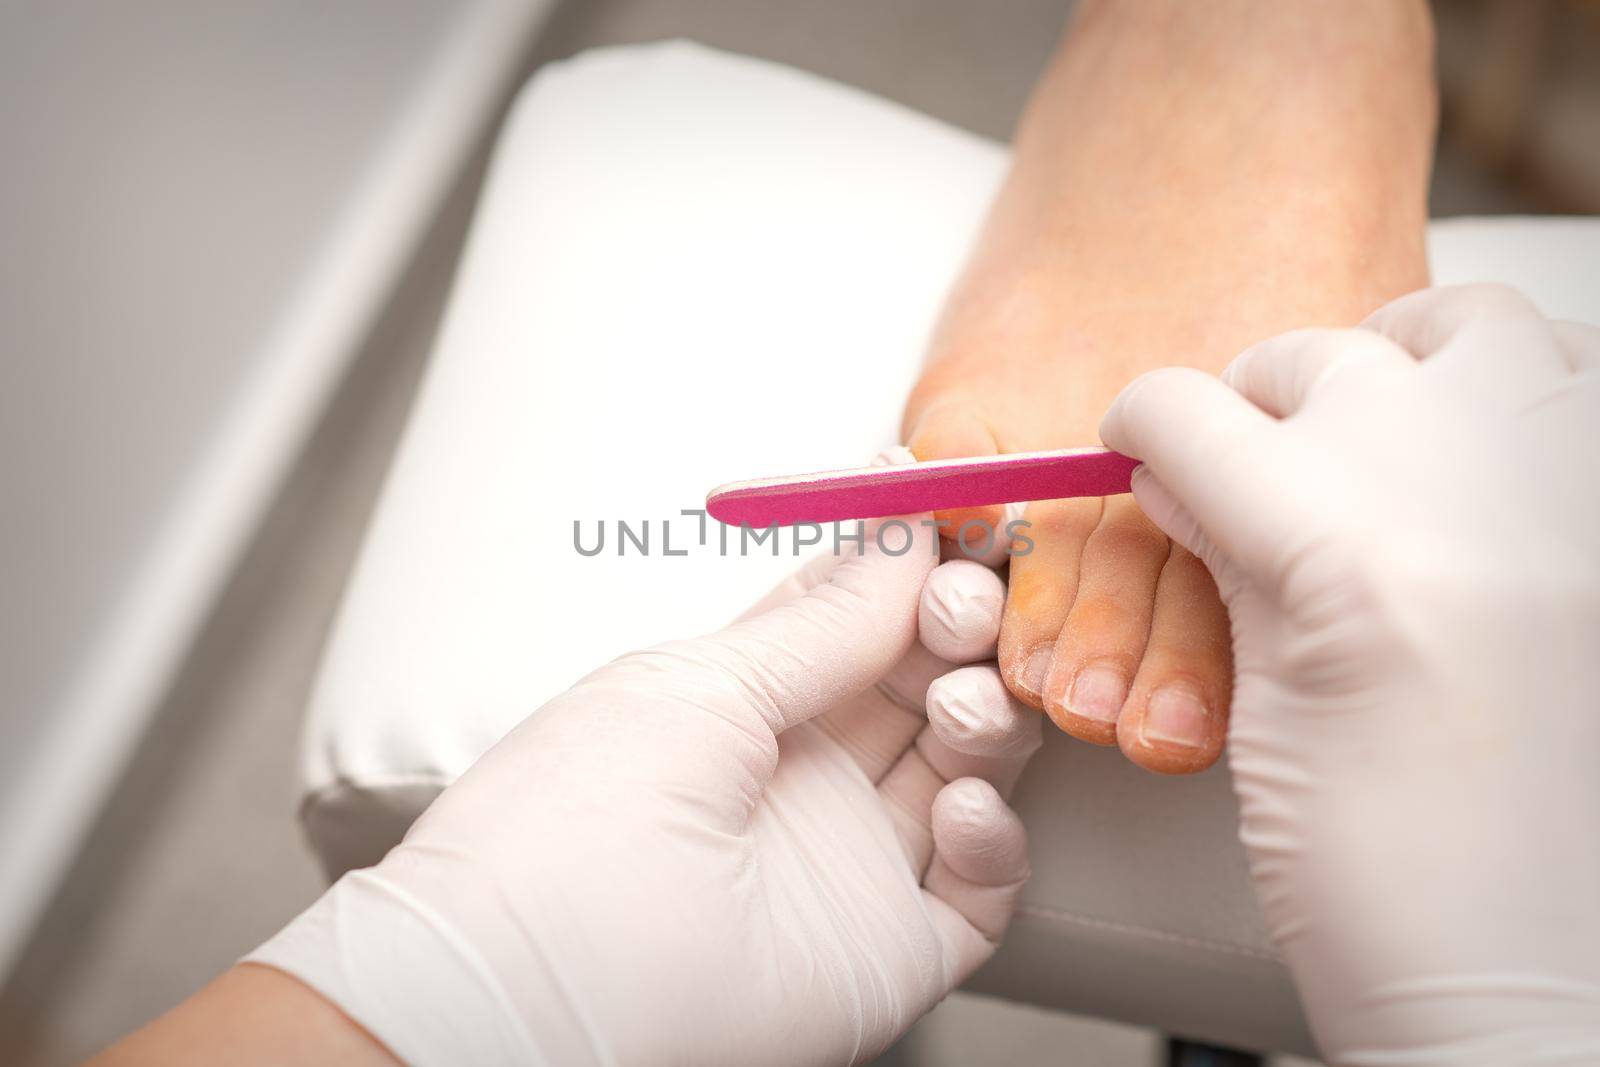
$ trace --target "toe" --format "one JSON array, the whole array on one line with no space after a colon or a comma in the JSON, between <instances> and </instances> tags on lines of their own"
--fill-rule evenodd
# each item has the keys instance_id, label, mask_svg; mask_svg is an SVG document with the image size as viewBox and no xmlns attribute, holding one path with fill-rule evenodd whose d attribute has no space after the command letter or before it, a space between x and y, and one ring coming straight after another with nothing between
<instances>
[{"instance_id":1,"label":"toe","mask_svg":"<svg viewBox=\"0 0 1600 1067\"><path fill-rule=\"evenodd\" d=\"M998 649L1002 675L1012 693L1031 707L1044 709L1043 696L1055 645L1076 597L1083 550L1101 515L1103 504L1098 497L1068 500L1042 501L1029 505L1024 517L1028 525L1011 556L1008 595L1002 618Z\"/></svg>"},{"instance_id":2,"label":"toe","mask_svg":"<svg viewBox=\"0 0 1600 1067\"><path fill-rule=\"evenodd\" d=\"M991 456L1001 452L997 440L987 423L975 408L963 402L949 401L932 406L919 415L906 438L907 445L919 461ZM1000 505L951 509L934 513L941 536L964 547L968 555L975 559L986 557L993 550L996 532L1004 528L1004 512Z\"/></svg>"},{"instance_id":3,"label":"toe","mask_svg":"<svg viewBox=\"0 0 1600 1067\"><path fill-rule=\"evenodd\" d=\"M1101 519L1083 548L1076 596L1055 645L1044 692L1045 710L1062 730L1082 740L1104 745L1116 743L1118 722L1149 637L1159 578L1171 551L1168 539L1146 518L1130 495L1107 499Z\"/></svg>"},{"instance_id":4,"label":"toe","mask_svg":"<svg viewBox=\"0 0 1600 1067\"><path fill-rule=\"evenodd\" d=\"M1232 655L1228 618L1209 572L1193 554L1175 544L1158 580L1149 639L1129 696L1117 725L1117 741L1128 757L1148 770L1170 774L1196 773L1215 763L1225 742L1232 687Z\"/></svg>"}]
</instances>

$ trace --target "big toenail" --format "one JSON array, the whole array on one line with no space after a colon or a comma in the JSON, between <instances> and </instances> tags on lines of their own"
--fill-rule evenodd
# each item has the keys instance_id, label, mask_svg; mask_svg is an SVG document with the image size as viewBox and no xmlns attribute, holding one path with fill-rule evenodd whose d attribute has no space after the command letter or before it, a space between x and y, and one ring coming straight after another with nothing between
<instances>
[{"instance_id":1,"label":"big toenail","mask_svg":"<svg viewBox=\"0 0 1600 1067\"><path fill-rule=\"evenodd\" d=\"M1195 748L1204 746L1210 712L1194 688L1186 684L1178 683L1159 688L1150 698L1146 710L1141 731L1141 740Z\"/></svg>"}]
</instances>

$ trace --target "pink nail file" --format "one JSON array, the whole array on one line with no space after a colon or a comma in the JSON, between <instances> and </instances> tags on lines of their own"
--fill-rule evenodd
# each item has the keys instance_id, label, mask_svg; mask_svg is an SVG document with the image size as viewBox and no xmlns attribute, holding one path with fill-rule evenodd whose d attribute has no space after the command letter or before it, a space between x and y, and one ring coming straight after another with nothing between
<instances>
[{"instance_id":1,"label":"pink nail file","mask_svg":"<svg viewBox=\"0 0 1600 1067\"><path fill-rule=\"evenodd\" d=\"M1104 448L1084 448L851 469L729 483L711 491L706 502L707 513L724 523L759 528L908 514L1002 503L1129 493L1131 474L1139 461Z\"/></svg>"}]
</instances>

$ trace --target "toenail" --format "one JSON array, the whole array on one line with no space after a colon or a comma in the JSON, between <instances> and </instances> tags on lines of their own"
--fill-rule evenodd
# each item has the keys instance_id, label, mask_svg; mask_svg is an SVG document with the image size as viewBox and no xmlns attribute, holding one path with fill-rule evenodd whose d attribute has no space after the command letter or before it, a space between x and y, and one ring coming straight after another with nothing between
<instances>
[{"instance_id":1,"label":"toenail","mask_svg":"<svg viewBox=\"0 0 1600 1067\"><path fill-rule=\"evenodd\" d=\"M1124 673L1113 666L1091 665L1082 669L1073 682L1067 702L1067 711L1078 717L1095 721L1113 723L1117 721L1128 691L1128 682Z\"/></svg>"},{"instance_id":2,"label":"toenail","mask_svg":"<svg viewBox=\"0 0 1600 1067\"><path fill-rule=\"evenodd\" d=\"M1205 742L1209 718L1208 708L1193 687L1185 684L1172 684L1157 690L1148 700L1140 736L1144 742L1158 742L1192 748L1202 747Z\"/></svg>"},{"instance_id":3,"label":"toenail","mask_svg":"<svg viewBox=\"0 0 1600 1067\"><path fill-rule=\"evenodd\" d=\"M1052 657L1052 650L1049 644L1039 646L1031 652L1018 676L1018 685L1036 697L1041 697Z\"/></svg>"}]
</instances>

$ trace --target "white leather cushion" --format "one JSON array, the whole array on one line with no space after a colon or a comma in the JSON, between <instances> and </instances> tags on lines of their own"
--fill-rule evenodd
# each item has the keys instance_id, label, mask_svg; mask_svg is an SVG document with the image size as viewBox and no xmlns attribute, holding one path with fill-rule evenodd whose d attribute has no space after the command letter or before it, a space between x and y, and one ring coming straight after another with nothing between
<instances>
[{"instance_id":1,"label":"white leather cushion","mask_svg":"<svg viewBox=\"0 0 1600 1067\"><path fill-rule=\"evenodd\" d=\"M377 860L434 794L504 732L591 667L628 649L719 626L796 565L794 556L722 556L697 541L696 509L710 485L735 478L857 464L894 439L899 411L938 307L1004 171L1002 148L880 99L775 65L679 43L590 53L541 71L507 119L430 370L364 547L316 689L306 731L304 822L330 873ZM1307 1051L1309 1041L1285 972L1267 944L1249 885L1225 770L1177 781L1134 770L1116 751L1089 747L1050 731L1051 739L1018 790L1036 872L1005 948L973 985L1013 997L1246 1047ZM1594 318L1581 283L1600 269L1594 223L1461 221L1435 227L1439 279L1505 278L1535 294L1553 314ZM615 520L651 524L651 555L617 555ZM574 520L591 546L600 519L608 523L605 553L585 558L573 548ZM664 557L661 522L670 518L672 547L689 555Z\"/></svg>"}]
</instances>

